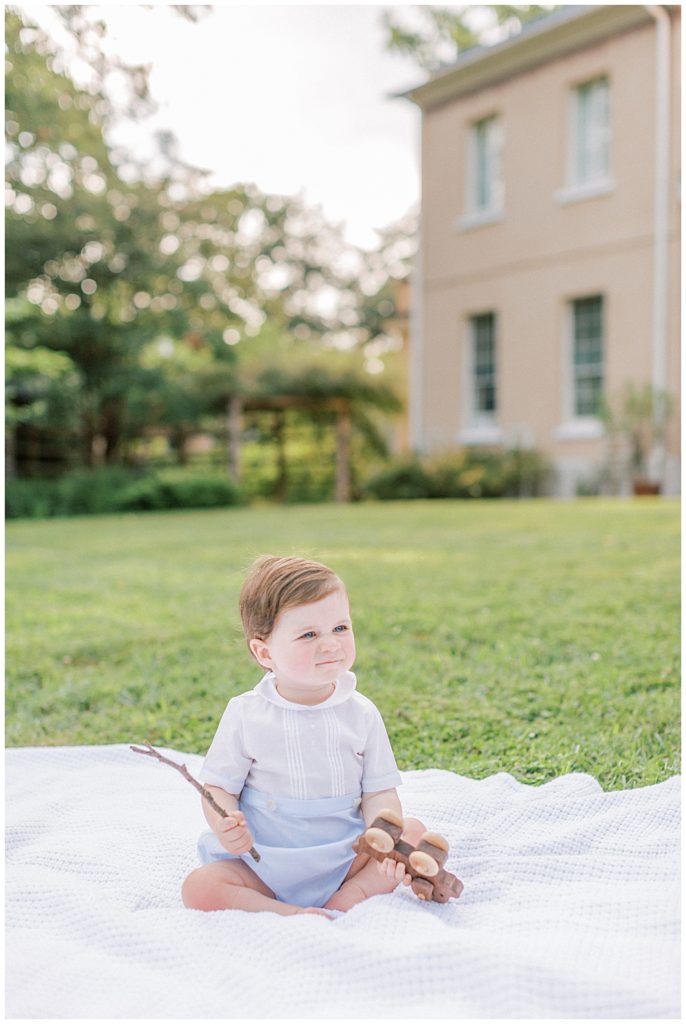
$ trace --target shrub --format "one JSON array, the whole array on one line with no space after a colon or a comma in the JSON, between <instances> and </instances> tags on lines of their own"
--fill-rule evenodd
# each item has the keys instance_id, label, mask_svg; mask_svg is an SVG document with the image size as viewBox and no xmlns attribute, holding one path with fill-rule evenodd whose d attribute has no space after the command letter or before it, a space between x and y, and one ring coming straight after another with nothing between
<instances>
[{"instance_id":1,"label":"shrub","mask_svg":"<svg viewBox=\"0 0 686 1024\"><path fill-rule=\"evenodd\" d=\"M165 508L200 508L219 507L238 504L240 500L240 489L226 477L213 476L203 477L189 477L167 480L161 478L160 483Z\"/></svg>"},{"instance_id":2,"label":"shrub","mask_svg":"<svg viewBox=\"0 0 686 1024\"><path fill-rule=\"evenodd\" d=\"M56 480L57 498L57 508L53 515L82 515L108 513L116 510L116 495L137 476L136 471L120 466L114 466L95 469L72 470Z\"/></svg>"},{"instance_id":3,"label":"shrub","mask_svg":"<svg viewBox=\"0 0 686 1024\"><path fill-rule=\"evenodd\" d=\"M481 498L502 496L504 492L504 469L502 457L495 453L485 453L467 449L430 458L426 464L430 479L430 497L451 498Z\"/></svg>"},{"instance_id":4,"label":"shrub","mask_svg":"<svg viewBox=\"0 0 686 1024\"><path fill-rule=\"evenodd\" d=\"M438 454L423 460L407 457L398 460L366 482L363 488L363 495L385 500L423 498L485 498L525 496L530 497L544 493L549 481L551 470L549 463L540 453L533 451L485 451L477 449L460 449Z\"/></svg>"},{"instance_id":5,"label":"shrub","mask_svg":"<svg viewBox=\"0 0 686 1024\"><path fill-rule=\"evenodd\" d=\"M507 496L530 497L540 496L548 492L553 476L553 468L551 462L541 453L531 449L526 450L516 449L507 452L505 460L505 492Z\"/></svg>"},{"instance_id":6,"label":"shrub","mask_svg":"<svg viewBox=\"0 0 686 1024\"><path fill-rule=\"evenodd\" d=\"M66 515L90 514L116 511L115 497L119 490L135 478L135 472L123 467L109 467L93 470L77 470L69 472L59 478L23 478L7 480L5 490L5 509L7 518L37 518Z\"/></svg>"},{"instance_id":7,"label":"shrub","mask_svg":"<svg viewBox=\"0 0 686 1024\"><path fill-rule=\"evenodd\" d=\"M384 500L427 498L431 496L432 480L418 459L402 459L374 476L363 485L362 490L363 495L374 497Z\"/></svg>"},{"instance_id":8,"label":"shrub","mask_svg":"<svg viewBox=\"0 0 686 1024\"><path fill-rule=\"evenodd\" d=\"M225 477L175 474L166 479L164 475L144 475L123 467L110 467L96 470L82 470L71 472L56 480L21 479L6 481L6 518L63 516L148 510L219 507L238 504L242 499L240 489Z\"/></svg>"},{"instance_id":9,"label":"shrub","mask_svg":"<svg viewBox=\"0 0 686 1024\"><path fill-rule=\"evenodd\" d=\"M5 486L5 514L8 519L19 518L42 518L57 515L57 504L58 492L55 480L50 480L31 478L29 479L7 479Z\"/></svg>"},{"instance_id":10,"label":"shrub","mask_svg":"<svg viewBox=\"0 0 686 1024\"><path fill-rule=\"evenodd\" d=\"M160 481L153 477L145 477L129 484L113 497L114 506L116 511L133 511L158 510L165 507Z\"/></svg>"},{"instance_id":11,"label":"shrub","mask_svg":"<svg viewBox=\"0 0 686 1024\"><path fill-rule=\"evenodd\" d=\"M204 476L184 475L179 473L169 477L163 475L146 477L131 483L115 496L117 511L139 511L168 509L220 507L238 504L240 500L240 490L227 478L216 476Z\"/></svg>"}]
</instances>

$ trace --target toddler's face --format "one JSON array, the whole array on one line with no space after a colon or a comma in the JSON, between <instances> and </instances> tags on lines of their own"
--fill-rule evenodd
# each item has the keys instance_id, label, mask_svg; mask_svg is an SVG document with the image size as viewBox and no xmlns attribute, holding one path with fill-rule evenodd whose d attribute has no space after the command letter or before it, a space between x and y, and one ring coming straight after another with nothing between
<instances>
[{"instance_id":1,"label":"toddler's face","mask_svg":"<svg viewBox=\"0 0 686 1024\"><path fill-rule=\"evenodd\" d=\"M291 689L314 694L324 693L343 672L351 668L355 658L355 645L348 599L344 590L338 589L318 601L287 609L279 615L271 634L265 642L251 640L251 648L260 663L274 672L281 691L287 697L286 690Z\"/></svg>"}]
</instances>

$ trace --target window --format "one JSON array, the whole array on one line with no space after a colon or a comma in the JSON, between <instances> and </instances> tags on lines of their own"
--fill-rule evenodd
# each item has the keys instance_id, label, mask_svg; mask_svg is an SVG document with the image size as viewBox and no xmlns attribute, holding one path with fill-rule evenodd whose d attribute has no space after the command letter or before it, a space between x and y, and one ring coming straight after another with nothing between
<instances>
[{"instance_id":1,"label":"window","mask_svg":"<svg viewBox=\"0 0 686 1024\"><path fill-rule=\"evenodd\" d=\"M454 439L461 445L487 445L503 443L502 431L497 421L498 403L497 374L497 315L493 311L469 317L466 323L466 336L463 348L462 401L461 425Z\"/></svg>"},{"instance_id":2,"label":"window","mask_svg":"<svg viewBox=\"0 0 686 1024\"><path fill-rule=\"evenodd\" d=\"M587 186L608 181L610 174L610 136L609 83L607 77L598 77L576 88L572 95L570 154L570 186Z\"/></svg>"},{"instance_id":3,"label":"window","mask_svg":"<svg viewBox=\"0 0 686 1024\"><path fill-rule=\"evenodd\" d=\"M493 419L497 407L496 380L496 355L495 316L492 312L472 317L470 321L471 327L471 360L472 420L476 422Z\"/></svg>"},{"instance_id":4,"label":"window","mask_svg":"<svg viewBox=\"0 0 686 1024\"><path fill-rule=\"evenodd\" d=\"M492 213L501 211L503 203L503 188L501 167L502 135L501 122L499 116L491 116L472 124L470 136L470 163L468 177L468 214L474 215Z\"/></svg>"},{"instance_id":5,"label":"window","mask_svg":"<svg viewBox=\"0 0 686 1024\"><path fill-rule=\"evenodd\" d=\"M603 388L604 337L603 314L603 296L595 296L572 301L572 369L573 395L572 412L575 417L594 417L598 415Z\"/></svg>"}]
</instances>

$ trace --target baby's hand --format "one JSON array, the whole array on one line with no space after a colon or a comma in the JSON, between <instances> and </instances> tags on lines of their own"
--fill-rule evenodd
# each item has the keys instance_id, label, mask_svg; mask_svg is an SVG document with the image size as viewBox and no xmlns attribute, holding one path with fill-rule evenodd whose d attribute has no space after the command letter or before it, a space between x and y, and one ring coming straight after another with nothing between
<instances>
[{"instance_id":1,"label":"baby's hand","mask_svg":"<svg viewBox=\"0 0 686 1024\"><path fill-rule=\"evenodd\" d=\"M231 812L228 817L220 819L216 826L216 833L223 847L230 853L237 855L247 852L253 846L254 840L246 825L244 813L237 810Z\"/></svg>"},{"instance_id":2,"label":"baby's hand","mask_svg":"<svg viewBox=\"0 0 686 1024\"><path fill-rule=\"evenodd\" d=\"M377 866L384 877L399 884L409 885L412 880L412 876L407 872L404 864L391 858L387 857L382 862L376 861Z\"/></svg>"}]
</instances>

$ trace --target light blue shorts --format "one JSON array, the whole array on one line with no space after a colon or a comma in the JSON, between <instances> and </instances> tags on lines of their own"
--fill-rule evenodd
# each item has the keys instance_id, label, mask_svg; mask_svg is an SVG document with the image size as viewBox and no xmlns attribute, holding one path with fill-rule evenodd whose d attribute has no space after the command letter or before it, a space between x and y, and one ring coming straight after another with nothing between
<instances>
[{"instance_id":1,"label":"light blue shorts","mask_svg":"<svg viewBox=\"0 0 686 1024\"><path fill-rule=\"evenodd\" d=\"M253 870L281 901L303 907L322 907L341 885L355 856L351 843L365 829L358 794L312 800L303 800L274 796L246 786L239 797L239 807L243 812L261 858L257 863L248 852L238 857ZM212 830L201 834L198 844L198 854L203 864L236 857L226 851Z\"/></svg>"}]
</instances>

